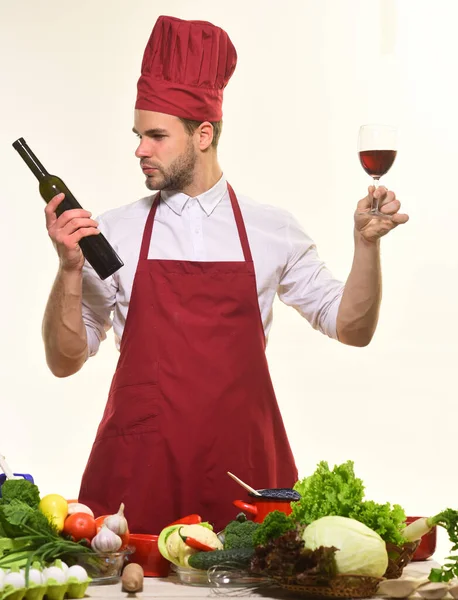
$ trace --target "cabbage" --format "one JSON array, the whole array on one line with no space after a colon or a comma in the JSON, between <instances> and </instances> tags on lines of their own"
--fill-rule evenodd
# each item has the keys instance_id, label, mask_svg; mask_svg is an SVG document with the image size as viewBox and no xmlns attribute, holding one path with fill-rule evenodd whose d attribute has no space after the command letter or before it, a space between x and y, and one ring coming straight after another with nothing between
<instances>
[{"instance_id":1,"label":"cabbage","mask_svg":"<svg viewBox=\"0 0 458 600\"><path fill-rule=\"evenodd\" d=\"M340 574L353 574L382 577L388 567L388 557L384 540L374 531L360 522L351 518L336 516L327 516L316 520L305 528L303 536L306 548L314 550L321 546L328 547L334 546L338 550L335 554L337 569Z\"/></svg>"}]
</instances>

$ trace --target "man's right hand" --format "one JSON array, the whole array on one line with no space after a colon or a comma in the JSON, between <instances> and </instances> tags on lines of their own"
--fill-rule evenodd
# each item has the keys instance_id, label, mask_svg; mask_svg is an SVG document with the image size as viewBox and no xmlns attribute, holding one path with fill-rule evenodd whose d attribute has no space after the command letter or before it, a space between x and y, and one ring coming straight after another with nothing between
<instances>
[{"instance_id":1,"label":"man's right hand","mask_svg":"<svg viewBox=\"0 0 458 600\"><path fill-rule=\"evenodd\" d=\"M73 209L65 211L58 217L56 213L56 209L66 196L62 193L57 195L47 204L45 209L46 223L48 233L55 247L59 257L61 268L67 271L81 271L83 267L85 259L78 242L85 237L99 234L98 224L95 220L91 219L91 213L83 209Z\"/></svg>"}]
</instances>

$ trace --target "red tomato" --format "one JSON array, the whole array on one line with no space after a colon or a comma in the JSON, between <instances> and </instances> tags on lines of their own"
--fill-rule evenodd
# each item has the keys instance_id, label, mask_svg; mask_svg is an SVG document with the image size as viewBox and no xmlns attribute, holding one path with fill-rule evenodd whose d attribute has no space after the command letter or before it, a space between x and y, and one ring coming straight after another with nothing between
<instances>
[{"instance_id":1,"label":"red tomato","mask_svg":"<svg viewBox=\"0 0 458 600\"><path fill-rule=\"evenodd\" d=\"M74 513L66 518L64 524L63 533L72 537L76 541L86 538L86 539L91 540L96 535L97 531L95 520L91 515L84 513Z\"/></svg>"},{"instance_id":2,"label":"red tomato","mask_svg":"<svg viewBox=\"0 0 458 600\"><path fill-rule=\"evenodd\" d=\"M97 533L100 530L104 522L104 520L110 515L103 515L101 516L97 516L99 517L95 518L95 524L97 529Z\"/></svg>"},{"instance_id":3,"label":"red tomato","mask_svg":"<svg viewBox=\"0 0 458 600\"><path fill-rule=\"evenodd\" d=\"M123 549L127 547L129 543L130 536L130 532L128 531L124 534L118 536L120 537L122 541L122 545L120 549ZM96 518L95 522L97 533L99 532L105 520L109 515L103 515Z\"/></svg>"}]
</instances>

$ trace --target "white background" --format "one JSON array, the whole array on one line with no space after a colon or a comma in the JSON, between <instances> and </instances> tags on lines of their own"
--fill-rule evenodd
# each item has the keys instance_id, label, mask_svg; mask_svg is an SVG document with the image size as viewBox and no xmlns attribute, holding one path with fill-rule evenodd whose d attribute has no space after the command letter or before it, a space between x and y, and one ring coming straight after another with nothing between
<instances>
[{"instance_id":1,"label":"white background","mask_svg":"<svg viewBox=\"0 0 458 600\"><path fill-rule=\"evenodd\" d=\"M318 461L341 462L351 458L371 500L400 502L411 515L433 514L449 506L458 509L456 450L457 221L458 213L455 180L458 140L456 73L458 4L453 0L223 0L82 0L0 1L0 83L1 255L0 449L15 470L33 474L42 492L74 497L102 412L117 357L112 335L78 375L56 380L46 368L41 337L41 318L58 263L45 229L43 207L35 179L10 144L23 135L50 171L62 177L82 203L95 214L134 201L146 193L134 153L133 108L143 49L159 14L212 21L226 29L238 51L239 63L225 94L223 133L219 157L227 178L239 192L292 211L316 242L320 253L336 276L345 279L352 263L352 213L369 182L357 159L356 140L360 124L383 121L400 127L399 157L385 181L398 195L412 220L382 240L384 295L378 331L369 348L348 348L315 332L295 312L277 302L268 353L273 379L301 476L312 473ZM437 556L440 560L450 548L442 531Z\"/></svg>"}]
</instances>

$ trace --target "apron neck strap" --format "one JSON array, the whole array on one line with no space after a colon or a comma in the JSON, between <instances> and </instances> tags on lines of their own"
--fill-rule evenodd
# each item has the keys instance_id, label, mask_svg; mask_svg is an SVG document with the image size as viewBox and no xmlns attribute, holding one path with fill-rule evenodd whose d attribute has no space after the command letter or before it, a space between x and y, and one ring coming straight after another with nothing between
<instances>
[{"instance_id":1,"label":"apron neck strap","mask_svg":"<svg viewBox=\"0 0 458 600\"><path fill-rule=\"evenodd\" d=\"M253 261L244 222L241 212L240 207L233 189L229 183L227 183L227 187L241 244L245 261L249 263ZM140 252L140 260L147 260L155 216L160 200L160 191L155 197L145 225Z\"/></svg>"},{"instance_id":2,"label":"apron neck strap","mask_svg":"<svg viewBox=\"0 0 458 600\"><path fill-rule=\"evenodd\" d=\"M154 220L158 205L160 201L160 191L154 198L151 208L149 212L145 226L141 245L140 254L140 260L147 260L149 251Z\"/></svg>"}]
</instances>

